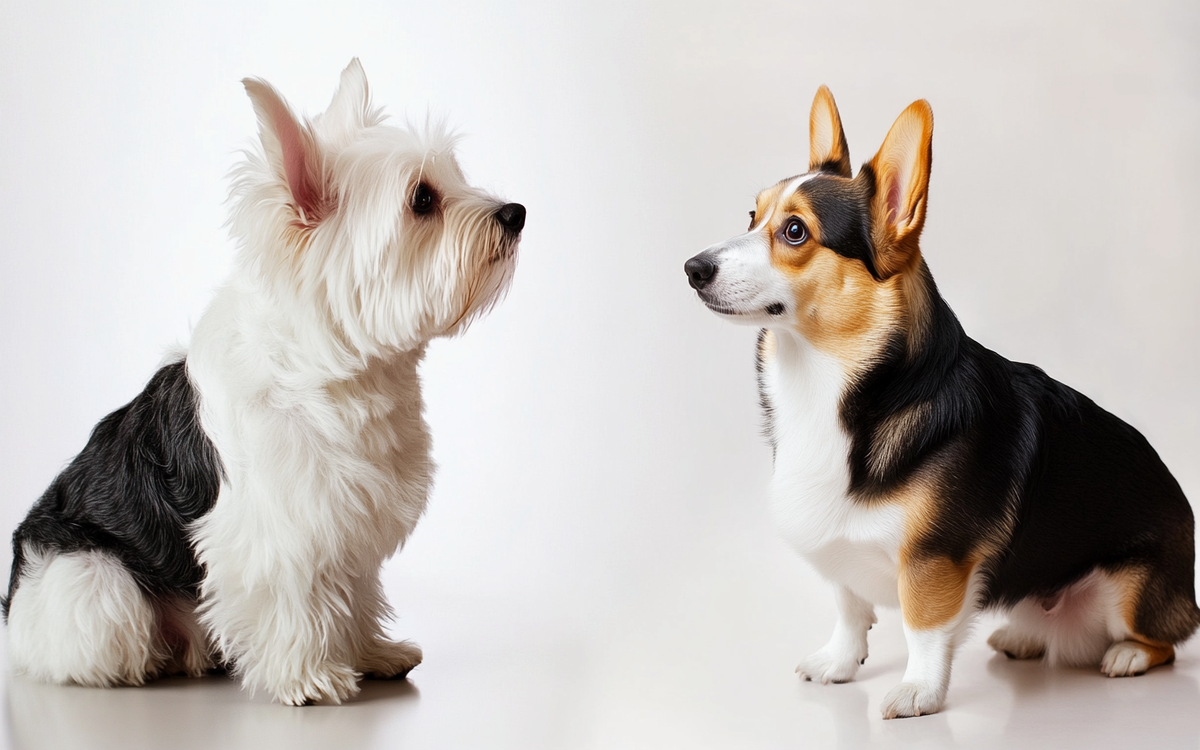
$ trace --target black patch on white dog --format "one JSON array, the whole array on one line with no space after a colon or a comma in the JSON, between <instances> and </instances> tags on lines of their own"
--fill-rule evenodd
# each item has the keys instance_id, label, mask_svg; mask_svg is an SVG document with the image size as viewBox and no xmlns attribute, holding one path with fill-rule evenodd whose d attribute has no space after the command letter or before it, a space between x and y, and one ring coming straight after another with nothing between
<instances>
[{"instance_id":1,"label":"black patch on white dog","mask_svg":"<svg viewBox=\"0 0 1200 750\"><path fill-rule=\"evenodd\" d=\"M100 421L83 450L53 482L13 535L14 558L8 594L0 602L5 619L24 567L24 545L64 553L99 549L119 559L148 594L182 593L195 594L203 575L184 528L210 510L216 502L221 478L219 456L198 422L198 395L182 361L162 367L134 400Z\"/></svg>"}]
</instances>

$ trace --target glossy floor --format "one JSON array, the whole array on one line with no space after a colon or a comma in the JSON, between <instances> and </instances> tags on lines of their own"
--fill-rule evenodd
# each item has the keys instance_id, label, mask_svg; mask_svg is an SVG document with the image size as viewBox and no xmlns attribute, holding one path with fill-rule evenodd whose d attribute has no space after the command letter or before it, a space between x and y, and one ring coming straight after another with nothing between
<instances>
[{"instance_id":1,"label":"glossy floor","mask_svg":"<svg viewBox=\"0 0 1200 750\"><path fill-rule=\"evenodd\" d=\"M1049 669L1038 662L1013 662L992 653L982 641L995 622L986 618L956 659L948 705L941 715L883 722L879 702L904 671L905 649L896 612L885 611L871 635L871 655L855 683L823 686L799 681L791 671L801 655L820 644L829 624L830 593L782 548L766 543L757 550L742 545L736 561L700 555L678 561L691 572L687 581L676 577L678 570L656 572L614 598L609 616L588 622L562 617L576 605L587 610L585 603L446 598L406 587L402 576L393 582L392 595L404 593L404 631L422 641L427 659L406 682L367 682L358 698L343 706L284 707L244 693L227 677L163 680L145 687L108 690L40 685L18 678L7 680L7 733L13 747L29 750L72 748L431 748L519 748L523 750L577 748L781 748L788 747L1055 748L1200 747L1200 649L1184 647L1176 664L1133 679L1108 679L1091 670Z\"/></svg>"}]
</instances>

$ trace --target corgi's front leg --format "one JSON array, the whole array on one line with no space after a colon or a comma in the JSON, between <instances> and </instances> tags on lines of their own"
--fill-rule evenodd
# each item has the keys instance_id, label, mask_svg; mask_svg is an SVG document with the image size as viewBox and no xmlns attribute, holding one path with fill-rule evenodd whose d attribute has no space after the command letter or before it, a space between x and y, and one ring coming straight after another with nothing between
<instances>
[{"instance_id":1,"label":"corgi's front leg","mask_svg":"<svg viewBox=\"0 0 1200 750\"><path fill-rule=\"evenodd\" d=\"M804 679L824 683L841 683L851 681L868 655L867 632L876 621L873 606L844 586L839 586L837 592L838 619L829 642L823 647L803 660L796 668L796 673Z\"/></svg>"},{"instance_id":2,"label":"corgi's front leg","mask_svg":"<svg viewBox=\"0 0 1200 750\"><path fill-rule=\"evenodd\" d=\"M886 695L881 708L884 719L920 716L938 712L944 703L950 679L951 663L957 640L974 614L976 609L971 586L976 566L972 561L956 561L946 556L918 555L902 555L899 579L899 594L909 657L903 680Z\"/></svg>"}]
</instances>

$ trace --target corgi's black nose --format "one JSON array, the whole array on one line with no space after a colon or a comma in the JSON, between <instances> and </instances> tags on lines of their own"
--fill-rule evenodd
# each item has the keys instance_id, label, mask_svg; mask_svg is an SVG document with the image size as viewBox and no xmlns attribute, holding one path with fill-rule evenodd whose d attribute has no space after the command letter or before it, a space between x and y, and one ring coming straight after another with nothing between
<instances>
[{"instance_id":1,"label":"corgi's black nose","mask_svg":"<svg viewBox=\"0 0 1200 750\"><path fill-rule=\"evenodd\" d=\"M509 232L513 234L521 232L525 223L526 215L526 209L522 204L516 203L508 203L498 209L495 215L498 222Z\"/></svg>"},{"instance_id":2,"label":"corgi's black nose","mask_svg":"<svg viewBox=\"0 0 1200 750\"><path fill-rule=\"evenodd\" d=\"M701 254L692 258L685 263L685 271L688 276L690 286L699 291L708 285L717 272L718 266L710 259Z\"/></svg>"}]
</instances>

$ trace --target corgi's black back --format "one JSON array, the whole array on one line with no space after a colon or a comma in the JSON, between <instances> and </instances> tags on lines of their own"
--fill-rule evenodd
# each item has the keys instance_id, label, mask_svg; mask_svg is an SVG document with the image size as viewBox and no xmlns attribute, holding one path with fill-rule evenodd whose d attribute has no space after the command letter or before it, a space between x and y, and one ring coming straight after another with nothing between
<instances>
[{"instance_id":1,"label":"corgi's black back","mask_svg":"<svg viewBox=\"0 0 1200 750\"><path fill-rule=\"evenodd\" d=\"M988 561L983 604L1006 607L1028 597L1051 597L1097 568L1111 572L1134 568L1147 572L1136 614L1138 633L1172 644L1188 638L1200 624L1194 589L1194 518L1182 489L1150 444L1136 429L1033 365L1011 362L967 337L922 263L930 304L924 335L915 348L905 336L895 336L883 356L860 377L844 398L839 412L850 439L851 495L864 502L887 495L919 473L937 477L938 518L918 541L920 552L963 560L990 542L1004 549ZM902 434L880 427L897 413L914 414Z\"/></svg>"}]
</instances>

